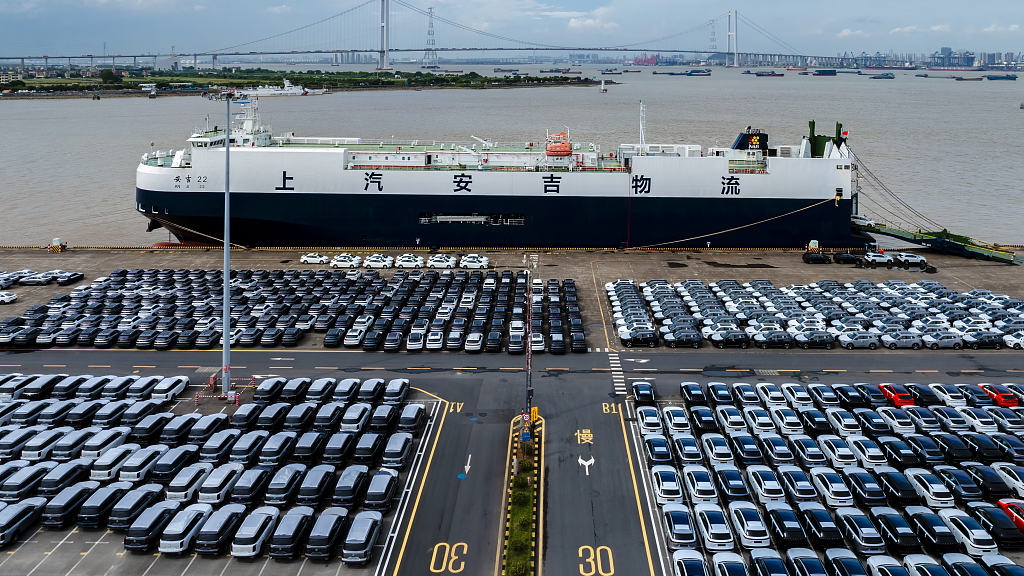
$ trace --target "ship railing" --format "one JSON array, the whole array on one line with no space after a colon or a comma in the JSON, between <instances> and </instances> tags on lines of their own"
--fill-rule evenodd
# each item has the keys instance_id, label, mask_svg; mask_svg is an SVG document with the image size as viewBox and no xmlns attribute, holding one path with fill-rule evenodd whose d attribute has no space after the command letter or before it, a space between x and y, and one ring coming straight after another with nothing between
<instances>
[{"instance_id":1,"label":"ship railing","mask_svg":"<svg viewBox=\"0 0 1024 576\"><path fill-rule=\"evenodd\" d=\"M458 165L453 166L447 165L415 166L355 164L349 162L348 169L353 170L424 171L470 171L493 172L573 172L596 173L627 173L630 169L622 167L582 167L574 166L570 169L569 167L543 166L530 166L510 167L492 166Z\"/></svg>"}]
</instances>

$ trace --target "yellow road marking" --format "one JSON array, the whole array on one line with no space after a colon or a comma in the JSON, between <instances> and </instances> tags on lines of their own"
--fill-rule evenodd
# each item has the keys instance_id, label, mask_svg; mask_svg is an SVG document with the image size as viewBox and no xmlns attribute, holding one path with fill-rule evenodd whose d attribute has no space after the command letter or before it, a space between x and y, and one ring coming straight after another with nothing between
<instances>
[{"instance_id":1,"label":"yellow road marking","mask_svg":"<svg viewBox=\"0 0 1024 576\"><path fill-rule=\"evenodd\" d=\"M292 369L292 367L290 366L268 366L268 369Z\"/></svg>"},{"instance_id":2,"label":"yellow road marking","mask_svg":"<svg viewBox=\"0 0 1024 576\"><path fill-rule=\"evenodd\" d=\"M409 367L405 369L408 370L429 370L432 368L428 367Z\"/></svg>"},{"instance_id":3,"label":"yellow road marking","mask_svg":"<svg viewBox=\"0 0 1024 576\"><path fill-rule=\"evenodd\" d=\"M636 368L632 370L635 372L652 371L656 371L659 369L655 368Z\"/></svg>"},{"instance_id":4,"label":"yellow road marking","mask_svg":"<svg viewBox=\"0 0 1024 576\"><path fill-rule=\"evenodd\" d=\"M523 370L523 368L517 367L505 367L501 368L498 369L502 370Z\"/></svg>"},{"instance_id":5,"label":"yellow road marking","mask_svg":"<svg viewBox=\"0 0 1024 576\"><path fill-rule=\"evenodd\" d=\"M89 365L86 367L91 368L109 368L112 366L108 365Z\"/></svg>"},{"instance_id":6,"label":"yellow road marking","mask_svg":"<svg viewBox=\"0 0 1024 576\"><path fill-rule=\"evenodd\" d=\"M598 286L596 278L596 272L594 268L594 261L591 261L590 265L592 272L592 278L599 306L600 314L601 312L602 326L606 341L606 346L611 349L603 307L602 294Z\"/></svg>"},{"instance_id":7,"label":"yellow road marking","mask_svg":"<svg viewBox=\"0 0 1024 576\"><path fill-rule=\"evenodd\" d=\"M156 368L156 366L154 365L140 365L136 366L133 366L133 368Z\"/></svg>"},{"instance_id":8,"label":"yellow road marking","mask_svg":"<svg viewBox=\"0 0 1024 576\"><path fill-rule=\"evenodd\" d=\"M385 368L383 367L363 367L360 369L365 370L385 370Z\"/></svg>"},{"instance_id":9,"label":"yellow road marking","mask_svg":"<svg viewBox=\"0 0 1024 576\"><path fill-rule=\"evenodd\" d=\"M0 364L0 367L20 367L23 365L17 364L18 365L13 364Z\"/></svg>"},{"instance_id":10,"label":"yellow road marking","mask_svg":"<svg viewBox=\"0 0 1024 576\"><path fill-rule=\"evenodd\" d=\"M474 367L456 367L452 369L455 370L475 370L478 368Z\"/></svg>"},{"instance_id":11,"label":"yellow road marking","mask_svg":"<svg viewBox=\"0 0 1024 576\"><path fill-rule=\"evenodd\" d=\"M445 403L446 406L442 412L442 418L435 433L434 441L432 445L431 450L417 494L413 509L407 524L405 534L395 568L393 575L397 575L401 565L408 539L416 514L425 483L428 476L431 464L446 417L449 402L438 397L434 396Z\"/></svg>"},{"instance_id":12,"label":"yellow road marking","mask_svg":"<svg viewBox=\"0 0 1024 576\"><path fill-rule=\"evenodd\" d=\"M703 368L680 368L679 370L681 371L692 372L703 372Z\"/></svg>"},{"instance_id":13,"label":"yellow road marking","mask_svg":"<svg viewBox=\"0 0 1024 576\"><path fill-rule=\"evenodd\" d=\"M546 439L541 445L538 494L540 500L539 504L538 521L539 526L538 530L537 539L538 544L536 553L537 561L537 576L542 576L543 556L543 550L544 504L545 468L544 464ZM544 419L538 416L535 430L539 429L543 430Z\"/></svg>"},{"instance_id":14,"label":"yellow road marking","mask_svg":"<svg viewBox=\"0 0 1024 576\"><path fill-rule=\"evenodd\" d=\"M62 368L66 367L66 365L43 365L44 368Z\"/></svg>"},{"instance_id":15,"label":"yellow road marking","mask_svg":"<svg viewBox=\"0 0 1024 576\"><path fill-rule=\"evenodd\" d=\"M796 369L777 369L776 371L781 373L782 372L799 372L802 370Z\"/></svg>"},{"instance_id":16,"label":"yellow road marking","mask_svg":"<svg viewBox=\"0 0 1024 576\"><path fill-rule=\"evenodd\" d=\"M340 368L336 367L331 367L317 366L313 369L320 370L337 370Z\"/></svg>"},{"instance_id":17,"label":"yellow road marking","mask_svg":"<svg viewBox=\"0 0 1024 576\"><path fill-rule=\"evenodd\" d=\"M920 373L936 373L939 371L937 370L915 370L915 372Z\"/></svg>"},{"instance_id":18,"label":"yellow road marking","mask_svg":"<svg viewBox=\"0 0 1024 576\"><path fill-rule=\"evenodd\" d=\"M619 412L621 429L623 434L624 444L626 450L636 503L642 531L649 568L651 576L655 576L655 574L646 527L645 519L643 515L638 488L632 461L632 456L624 423L624 419L621 410Z\"/></svg>"},{"instance_id":19,"label":"yellow road marking","mask_svg":"<svg viewBox=\"0 0 1024 576\"><path fill-rule=\"evenodd\" d=\"M892 370L869 370L869 373L892 373Z\"/></svg>"},{"instance_id":20,"label":"yellow road marking","mask_svg":"<svg viewBox=\"0 0 1024 576\"><path fill-rule=\"evenodd\" d=\"M828 372L846 372L846 370L842 369L825 369L821 371Z\"/></svg>"}]
</instances>

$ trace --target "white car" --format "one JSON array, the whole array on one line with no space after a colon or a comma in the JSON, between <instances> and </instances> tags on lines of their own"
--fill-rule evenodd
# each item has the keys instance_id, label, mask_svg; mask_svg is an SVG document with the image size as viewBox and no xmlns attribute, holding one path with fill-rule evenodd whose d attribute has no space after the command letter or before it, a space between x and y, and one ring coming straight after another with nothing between
<instances>
[{"instance_id":1,"label":"white car","mask_svg":"<svg viewBox=\"0 0 1024 576\"><path fill-rule=\"evenodd\" d=\"M943 573L945 570L941 568L941 564L929 556L924 554L911 554L904 557L903 561L903 565L909 576L930 576Z\"/></svg>"},{"instance_id":2,"label":"white car","mask_svg":"<svg viewBox=\"0 0 1024 576\"><path fill-rule=\"evenodd\" d=\"M845 437L862 434L862 429L858 421L851 413L844 409L840 408L828 408L826 411L826 417L836 434L841 437Z\"/></svg>"},{"instance_id":3,"label":"white car","mask_svg":"<svg viewBox=\"0 0 1024 576\"><path fill-rule=\"evenodd\" d=\"M662 414L663 422L670 434L687 433L691 432L690 424L684 409L678 406L667 406L662 409Z\"/></svg>"},{"instance_id":4,"label":"white car","mask_svg":"<svg viewBox=\"0 0 1024 576\"><path fill-rule=\"evenodd\" d=\"M876 252L869 252L864 253L864 261L876 264L881 264L886 265L894 262L894 258L891 254L887 254Z\"/></svg>"},{"instance_id":5,"label":"white car","mask_svg":"<svg viewBox=\"0 0 1024 576\"><path fill-rule=\"evenodd\" d=\"M804 407L809 408L814 408L813 401L805 387L800 384L794 383L786 383L781 386L783 392L792 408L799 409Z\"/></svg>"},{"instance_id":6,"label":"white car","mask_svg":"<svg viewBox=\"0 0 1024 576\"><path fill-rule=\"evenodd\" d=\"M776 433L775 425L768 411L763 408L756 406L748 406L743 409L744 418L752 433L756 436L771 433Z\"/></svg>"},{"instance_id":7,"label":"white car","mask_svg":"<svg viewBox=\"0 0 1024 576\"><path fill-rule=\"evenodd\" d=\"M330 263L330 267L335 268L358 268L362 263L362 258L348 253L343 253L335 256Z\"/></svg>"},{"instance_id":8,"label":"white car","mask_svg":"<svg viewBox=\"0 0 1024 576\"><path fill-rule=\"evenodd\" d=\"M1003 480L1016 494L1018 498L1024 497L1024 466L1021 466L1005 462L992 463L992 467Z\"/></svg>"},{"instance_id":9,"label":"white car","mask_svg":"<svg viewBox=\"0 0 1024 576\"><path fill-rule=\"evenodd\" d=\"M700 503L717 504L718 500L718 495L710 473L704 466L696 465L688 465L683 468L683 479L689 494L690 501L693 503Z\"/></svg>"},{"instance_id":10,"label":"white car","mask_svg":"<svg viewBox=\"0 0 1024 576\"><path fill-rule=\"evenodd\" d=\"M483 333L475 332L469 334L466 339L464 349L468 352L479 352L483 349L485 338Z\"/></svg>"},{"instance_id":11,"label":"white car","mask_svg":"<svg viewBox=\"0 0 1024 576\"><path fill-rule=\"evenodd\" d=\"M235 535L231 547L230 552L233 557L256 557L261 555L265 545L273 533L281 514L280 509L272 506L263 506L250 513L243 521Z\"/></svg>"},{"instance_id":12,"label":"white car","mask_svg":"<svg viewBox=\"0 0 1024 576\"><path fill-rule=\"evenodd\" d=\"M547 347L546 337L544 334L537 332L530 333L530 341L531 351L535 353L541 352L542 353L546 351Z\"/></svg>"},{"instance_id":13,"label":"white car","mask_svg":"<svg viewBox=\"0 0 1024 576\"><path fill-rule=\"evenodd\" d=\"M394 260L394 267L402 269L409 268L418 269L423 267L424 263L424 259L419 256L411 254L403 254Z\"/></svg>"},{"instance_id":14,"label":"white car","mask_svg":"<svg viewBox=\"0 0 1024 576\"><path fill-rule=\"evenodd\" d=\"M212 505L198 503L193 504L178 512L164 529L160 537L158 551L162 553L183 553L189 549L200 529L213 511Z\"/></svg>"},{"instance_id":15,"label":"white car","mask_svg":"<svg viewBox=\"0 0 1024 576\"><path fill-rule=\"evenodd\" d=\"M762 548L771 546L771 540L767 531L766 525L756 505L746 501L737 501L728 504L729 516L736 535L738 535L741 546L748 548Z\"/></svg>"},{"instance_id":16,"label":"white car","mask_svg":"<svg viewBox=\"0 0 1024 576\"><path fill-rule=\"evenodd\" d=\"M663 428L662 423L658 409L653 406L641 406L636 409L636 420L642 434L659 434L663 432Z\"/></svg>"},{"instance_id":17,"label":"white car","mask_svg":"<svg viewBox=\"0 0 1024 576\"><path fill-rule=\"evenodd\" d=\"M900 561L892 557L883 554L873 555L867 558L866 565L869 576L890 576L894 574L902 574L904 568Z\"/></svg>"},{"instance_id":18,"label":"white car","mask_svg":"<svg viewBox=\"0 0 1024 576\"><path fill-rule=\"evenodd\" d=\"M785 396L781 389L776 385L771 383L764 382L756 384L755 389L764 406L769 409L774 406L783 407L789 407Z\"/></svg>"},{"instance_id":19,"label":"white car","mask_svg":"<svg viewBox=\"0 0 1024 576\"><path fill-rule=\"evenodd\" d=\"M857 465L857 459L853 452L849 447L845 440L835 435L821 435L817 439L820 448L833 467L839 469Z\"/></svg>"},{"instance_id":20,"label":"white car","mask_svg":"<svg viewBox=\"0 0 1024 576\"><path fill-rule=\"evenodd\" d=\"M674 551L672 555L673 576L709 576L710 573L704 556L702 553L692 549L680 549Z\"/></svg>"},{"instance_id":21,"label":"white car","mask_svg":"<svg viewBox=\"0 0 1024 576\"><path fill-rule=\"evenodd\" d=\"M723 432L729 435L740 433L747 432L747 426L742 413L739 409L731 405L724 405L715 407L715 416Z\"/></svg>"},{"instance_id":22,"label":"white car","mask_svg":"<svg viewBox=\"0 0 1024 576\"><path fill-rule=\"evenodd\" d=\"M675 468L671 466L659 465L651 468L651 478L653 489L658 504L661 505L672 503L680 504L684 502L682 483L680 478Z\"/></svg>"},{"instance_id":23,"label":"white car","mask_svg":"<svg viewBox=\"0 0 1024 576\"><path fill-rule=\"evenodd\" d=\"M300 262L304 264L327 264L329 260L327 256L315 252L305 254L300 257Z\"/></svg>"},{"instance_id":24,"label":"white car","mask_svg":"<svg viewBox=\"0 0 1024 576\"><path fill-rule=\"evenodd\" d=\"M770 413L773 421L781 434L785 436L804 434L805 431L800 419L795 410L787 407L772 407Z\"/></svg>"},{"instance_id":25,"label":"white car","mask_svg":"<svg viewBox=\"0 0 1024 576\"><path fill-rule=\"evenodd\" d=\"M735 546L734 537L722 508L715 504L702 503L695 506L694 511L697 525L703 541L704 550L732 550Z\"/></svg>"},{"instance_id":26,"label":"white car","mask_svg":"<svg viewBox=\"0 0 1024 576\"><path fill-rule=\"evenodd\" d=\"M747 466L747 479L758 502L764 504L768 502L785 502L785 492L781 483L773 470L767 466L761 465Z\"/></svg>"},{"instance_id":27,"label":"white car","mask_svg":"<svg viewBox=\"0 0 1024 576\"><path fill-rule=\"evenodd\" d=\"M956 410L973 430L981 434L989 434L999 432L998 426L988 413L980 408L963 406L956 409Z\"/></svg>"},{"instance_id":28,"label":"white car","mask_svg":"<svg viewBox=\"0 0 1024 576\"><path fill-rule=\"evenodd\" d=\"M725 437L723 435L715 433L705 433L700 437L701 446L705 454L710 465L713 467L720 464L734 465L734 456Z\"/></svg>"},{"instance_id":29,"label":"white car","mask_svg":"<svg viewBox=\"0 0 1024 576\"><path fill-rule=\"evenodd\" d=\"M881 466L887 466L888 462L884 454L875 441L864 436L858 435L848 437L847 440L852 451L862 467L866 469L871 470Z\"/></svg>"},{"instance_id":30,"label":"white car","mask_svg":"<svg viewBox=\"0 0 1024 576\"><path fill-rule=\"evenodd\" d=\"M954 506L954 499L952 495L940 479L928 470L920 468L908 468L904 472L918 494L927 506L933 508L950 508Z\"/></svg>"},{"instance_id":31,"label":"white car","mask_svg":"<svg viewBox=\"0 0 1024 576\"><path fill-rule=\"evenodd\" d=\"M489 259L476 254L469 254L461 258L460 267L468 269L485 269L489 267Z\"/></svg>"},{"instance_id":32,"label":"white car","mask_svg":"<svg viewBox=\"0 0 1024 576\"><path fill-rule=\"evenodd\" d=\"M923 267L928 263L925 257L916 254L905 252L898 252L893 255L895 260L905 265L915 265Z\"/></svg>"},{"instance_id":33,"label":"white car","mask_svg":"<svg viewBox=\"0 0 1024 576\"><path fill-rule=\"evenodd\" d=\"M427 259L426 266L433 269L439 268L450 269L454 268L458 263L457 258L444 254L436 254Z\"/></svg>"},{"instance_id":34,"label":"white car","mask_svg":"<svg viewBox=\"0 0 1024 576\"><path fill-rule=\"evenodd\" d=\"M394 264L394 258L380 254L373 254L364 260L363 266L368 269L386 269L391 268Z\"/></svg>"},{"instance_id":35,"label":"white car","mask_svg":"<svg viewBox=\"0 0 1024 576\"><path fill-rule=\"evenodd\" d=\"M166 491L166 500L170 500L184 502L189 502L197 495L198 491L206 479L211 473L214 467L211 463L205 462L203 463L196 463L186 467L179 472L171 481L168 485Z\"/></svg>"},{"instance_id":36,"label":"white car","mask_svg":"<svg viewBox=\"0 0 1024 576\"><path fill-rule=\"evenodd\" d=\"M959 333L951 332L938 332L931 334L926 334L922 336L922 343L930 349L935 350L942 348L951 348L955 350L960 350L963 346L962 337Z\"/></svg>"},{"instance_id":37,"label":"white car","mask_svg":"<svg viewBox=\"0 0 1024 576\"><path fill-rule=\"evenodd\" d=\"M855 505L852 493L839 474L831 468L827 467L814 467L809 471L812 482L821 495L824 502L830 507L836 508Z\"/></svg>"},{"instance_id":38,"label":"white car","mask_svg":"<svg viewBox=\"0 0 1024 576\"><path fill-rule=\"evenodd\" d=\"M1017 331L1010 334L1004 335L1003 340L1006 346L1018 350L1024 349L1024 331Z\"/></svg>"},{"instance_id":39,"label":"white car","mask_svg":"<svg viewBox=\"0 0 1024 576\"><path fill-rule=\"evenodd\" d=\"M14 303L18 298L16 294L9 292L0 292L0 304L7 304Z\"/></svg>"},{"instance_id":40,"label":"white car","mask_svg":"<svg viewBox=\"0 0 1024 576\"><path fill-rule=\"evenodd\" d=\"M905 411L900 408L886 407L879 407L876 411L880 418L885 421L896 434L901 435L911 434L916 432L916 427Z\"/></svg>"},{"instance_id":41,"label":"white car","mask_svg":"<svg viewBox=\"0 0 1024 576\"><path fill-rule=\"evenodd\" d=\"M965 512L958 509L945 509L938 512L939 516L953 534L954 538L958 541L969 556L978 557L989 554L998 554L998 548L991 534L981 526L979 522Z\"/></svg>"},{"instance_id":42,"label":"white car","mask_svg":"<svg viewBox=\"0 0 1024 576\"><path fill-rule=\"evenodd\" d=\"M873 350L877 349L879 345L877 335L866 331L860 332L845 333L839 336L837 340L839 345L849 350L856 348L867 348Z\"/></svg>"},{"instance_id":43,"label":"white car","mask_svg":"<svg viewBox=\"0 0 1024 576\"><path fill-rule=\"evenodd\" d=\"M961 391L951 384L933 383L928 386L935 394L946 406L951 407L966 406L967 402Z\"/></svg>"}]
</instances>

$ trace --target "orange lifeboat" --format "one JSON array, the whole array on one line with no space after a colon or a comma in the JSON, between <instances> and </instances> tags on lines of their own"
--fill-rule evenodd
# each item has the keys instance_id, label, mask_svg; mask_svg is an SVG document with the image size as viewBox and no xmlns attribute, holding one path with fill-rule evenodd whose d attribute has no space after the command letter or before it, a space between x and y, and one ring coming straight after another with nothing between
<instances>
[{"instance_id":1,"label":"orange lifeboat","mask_svg":"<svg viewBox=\"0 0 1024 576\"><path fill-rule=\"evenodd\" d=\"M572 146L565 131L561 133L552 134L547 137L546 150L546 156L553 157L563 157L572 155Z\"/></svg>"}]
</instances>

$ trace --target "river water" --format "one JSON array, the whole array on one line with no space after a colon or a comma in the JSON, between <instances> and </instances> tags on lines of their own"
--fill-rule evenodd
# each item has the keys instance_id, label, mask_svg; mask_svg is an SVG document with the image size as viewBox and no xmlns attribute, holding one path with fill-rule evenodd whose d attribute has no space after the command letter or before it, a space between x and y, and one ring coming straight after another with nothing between
<instances>
[{"instance_id":1,"label":"river water","mask_svg":"<svg viewBox=\"0 0 1024 576\"><path fill-rule=\"evenodd\" d=\"M639 101L645 102L647 142L728 146L747 125L767 130L773 144L798 144L814 118L819 134L834 134L835 122L842 122L854 152L885 184L911 206L949 230L995 243L1024 244L1022 224L1024 193L1024 94L1021 81L958 82L950 79L916 78L913 72L897 72L895 80L872 80L865 76L812 77L787 71L782 78L762 78L716 67L711 77L652 76L650 67L641 72L600 78L620 82L602 93L595 87L342 92L319 96L264 98L259 103L264 123L273 125L275 134L293 131L296 135L470 141L470 135L500 142L535 142L568 126L572 140L599 143L603 152L613 152L618 143L639 141ZM58 236L74 246L146 245L168 240L166 231L145 232L147 221L134 211L134 172L141 154L156 149L182 148L193 127L224 123L225 104L197 97L42 100L7 100L0 103L0 245L41 245ZM895 219L864 199L860 212ZM490 74L494 66L457 66L451 68ZM889 207L879 194L865 188L866 195ZM522 72L535 72L543 67L518 65ZM586 75L597 75L600 68L584 68Z\"/></svg>"}]
</instances>

